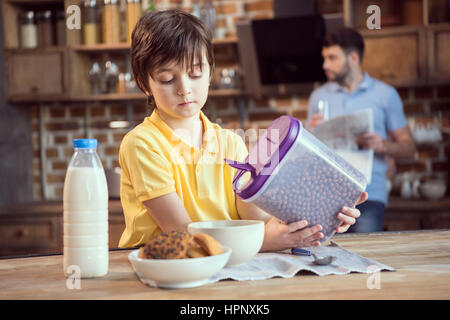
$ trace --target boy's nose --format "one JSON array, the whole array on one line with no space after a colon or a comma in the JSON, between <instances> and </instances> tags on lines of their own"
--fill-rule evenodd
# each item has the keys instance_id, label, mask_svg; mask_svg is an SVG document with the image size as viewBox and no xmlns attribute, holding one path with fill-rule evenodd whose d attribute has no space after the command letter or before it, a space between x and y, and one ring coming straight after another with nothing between
<instances>
[{"instance_id":1,"label":"boy's nose","mask_svg":"<svg viewBox=\"0 0 450 320\"><path fill-rule=\"evenodd\" d=\"M191 86L189 82L189 80L182 80L178 89L177 93L178 95L183 96L190 94L192 90L191 91Z\"/></svg>"},{"instance_id":2,"label":"boy's nose","mask_svg":"<svg viewBox=\"0 0 450 320\"><path fill-rule=\"evenodd\" d=\"M187 95L191 93L191 90L189 89L183 88L179 88L181 89L177 91L178 95L183 96Z\"/></svg>"}]
</instances>

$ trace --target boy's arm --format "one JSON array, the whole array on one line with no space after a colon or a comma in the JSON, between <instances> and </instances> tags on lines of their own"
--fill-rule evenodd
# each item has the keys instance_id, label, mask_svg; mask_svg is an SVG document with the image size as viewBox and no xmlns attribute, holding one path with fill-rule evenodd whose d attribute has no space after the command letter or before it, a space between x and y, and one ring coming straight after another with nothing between
<instances>
[{"instance_id":1,"label":"boy's arm","mask_svg":"<svg viewBox=\"0 0 450 320\"><path fill-rule=\"evenodd\" d=\"M316 246L320 244L317 240L323 237L323 234L321 233L322 227L318 225L306 228L307 222L304 220L286 224L262 210L252 203L245 202L236 196L236 208L241 219L257 220L261 220L265 222L265 227L264 240L260 252L280 251L283 250L298 246Z\"/></svg>"},{"instance_id":2,"label":"boy's arm","mask_svg":"<svg viewBox=\"0 0 450 320\"><path fill-rule=\"evenodd\" d=\"M179 197L176 192L174 192L143 202L149 213L164 233L174 230L183 231L187 231L187 225L193 221L190 218Z\"/></svg>"},{"instance_id":3,"label":"boy's arm","mask_svg":"<svg viewBox=\"0 0 450 320\"><path fill-rule=\"evenodd\" d=\"M242 201L237 195L236 197L236 207L240 218L246 220L261 220L265 222L268 222L272 216L252 203Z\"/></svg>"}]
</instances>

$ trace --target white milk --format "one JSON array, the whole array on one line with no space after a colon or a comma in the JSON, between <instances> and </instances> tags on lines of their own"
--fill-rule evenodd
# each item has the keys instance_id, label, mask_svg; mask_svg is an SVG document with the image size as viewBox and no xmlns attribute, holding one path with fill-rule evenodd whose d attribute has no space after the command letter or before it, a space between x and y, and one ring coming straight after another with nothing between
<instances>
[{"instance_id":1,"label":"white milk","mask_svg":"<svg viewBox=\"0 0 450 320\"><path fill-rule=\"evenodd\" d=\"M108 193L106 179L103 168L85 167L69 167L66 175L63 198L64 202L64 256L63 263L65 276L79 277L84 278L104 276L108 270ZM69 266L75 266L79 266L75 270L80 271L79 275L67 271ZM74 267L72 267L68 270L74 270Z\"/></svg>"}]
</instances>

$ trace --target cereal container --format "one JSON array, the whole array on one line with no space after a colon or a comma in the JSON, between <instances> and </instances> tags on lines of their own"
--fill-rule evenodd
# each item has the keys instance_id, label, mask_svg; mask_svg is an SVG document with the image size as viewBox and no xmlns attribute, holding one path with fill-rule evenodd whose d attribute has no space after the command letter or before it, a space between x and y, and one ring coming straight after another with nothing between
<instances>
[{"instance_id":1,"label":"cereal container","mask_svg":"<svg viewBox=\"0 0 450 320\"><path fill-rule=\"evenodd\" d=\"M363 174L307 131L297 119L287 116L282 116L273 122L250 151L245 163L240 163L225 159L225 162L237 169L233 182L233 188L237 195L244 201L253 203L265 211L287 223L306 219L309 227L320 223L324 237L321 242L329 240L334 234L341 221L337 219L337 214L343 206L353 207L360 198L366 187L367 183Z\"/></svg>"}]
</instances>

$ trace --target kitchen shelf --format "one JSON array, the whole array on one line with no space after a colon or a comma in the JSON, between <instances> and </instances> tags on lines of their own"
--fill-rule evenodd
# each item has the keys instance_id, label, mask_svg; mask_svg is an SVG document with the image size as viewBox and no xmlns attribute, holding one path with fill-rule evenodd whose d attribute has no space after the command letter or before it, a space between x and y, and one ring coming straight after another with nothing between
<instances>
[{"instance_id":1,"label":"kitchen shelf","mask_svg":"<svg viewBox=\"0 0 450 320\"><path fill-rule=\"evenodd\" d=\"M109 94L85 95L73 95L69 97L67 101L76 102L85 102L108 101L131 101L135 100L140 101L147 101L147 96L142 93L135 93ZM238 89L214 89L209 91L209 97L228 97L241 96L245 95L245 91Z\"/></svg>"},{"instance_id":2,"label":"kitchen shelf","mask_svg":"<svg viewBox=\"0 0 450 320\"><path fill-rule=\"evenodd\" d=\"M30 6L30 5L34 6L45 5L58 5L63 6L64 4L64 0L6 0L5 2L16 5L25 5Z\"/></svg>"},{"instance_id":3,"label":"kitchen shelf","mask_svg":"<svg viewBox=\"0 0 450 320\"><path fill-rule=\"evenodd\" d=\"M19 94L8 97L8 101L12 103L34 103L57 102L97 102L130 101L145 101L148 99L144 94L136 92L137 93L107 94L98 94L78 95L56 94ZM209 91L209 97L234 97L245 96L246 92L241 89L213 89Z\"/></svg>"},{"instance_id":4,"label":"kitchen shelf","mask_svg":"<svg viewBox=\"0 0 450 320\"><path fill-rule=\"evenodd\" d=\"M130 49L130 44L128 43L117 43L113 44L105 43L100 43L102 44L88 45L77 45L71 46L72 49L77 52L96 52L109 51L107 52L116 51L129 51Z\"/></svg>"},{"instance_id":5,"label":"kitchen shelf","mask_svg":"<svg viewBox=\"0 0 450 320\"><path fill-rule=\"evenodd\" d=\"M59 52L64 51L68 48L65 46L49 46L47 47L26 48L6 48L5 47L4 52L8 54L26 53L33 54L40 53Z\"/></svg>"},{"instance_id":6,"label":"kitchen shelf","mask_svg":"<svg viewBox=\"0 0 450 320\"><path fill-rule=\"evenodd\" d=\"M213 89L209 90L209 96L212 97L218 97L237 96L245 96L246 94L245 90L241 89Z\"/></svg>"},{"instance_id":7,"label":"kitchen shelf","mask_svg":"<svg viewBox=\"0 0 450 320\"><path fill-rule=\"evenodd\" d=\"M231 37L227 37L219 39L213 39L212 43L214 44L212 45L222 45L235 44L239 41L238 40L237 36L229 36Z\"/></svg>"},{"instance_id":8,"label":"kitchen shelf","mask_svg":"<svg viewBox=\"0 0 450 320\"><path fill-rule=\"evenodd\" d=\"M129 101L140 100L144 101L148 98L142 93L124 93L120 94L116 93L114 94L99 94L93 95L95 94L85 95L73 95L69 97L69 102L90 102L105 101L103 102L112 101Z\"/></svg>"},{"instance_id":9,"label":"kitchen shelf","mask_svg":"<svg viewBox=\"0 0 450 320\"><path fill-rule=\"evenodd\" d=\"M110 44L108 43L104 43L92 45L74 45L70 47L77 52L95 52L110 51L108 52L115 51L126 51L130 50L130 44L125 42L115 43ZM233 44L237 43L237 37L233 36L234 37L228 37L221 39L213 39L213 45L224 45Z\"/></svg>"},{"instance_id":10,"label":"kitchen shelf","mask_svg":"<svg viewBox=\"0 0 450 320\"><path fill-rule=\"evenodd\" d=\"M57 102L70 101L69 95L65 94L33 94L29 93L31 94L19 94L11 95L7 97L7 101L11 103L36 103L53 102Z\"/></svg>"}]
</instances>

